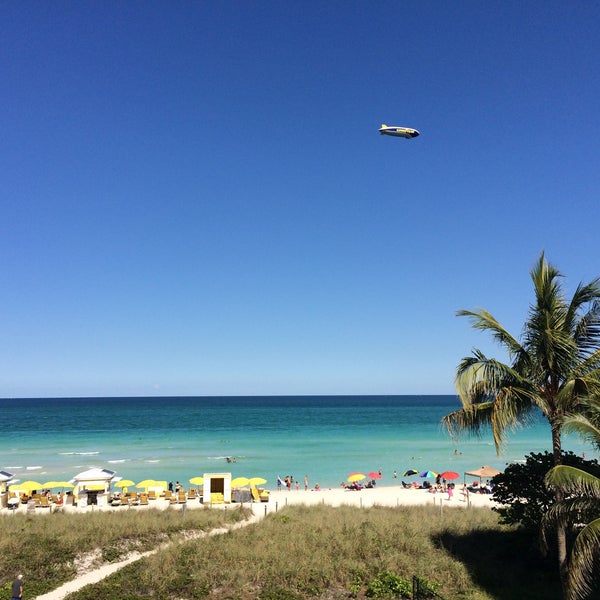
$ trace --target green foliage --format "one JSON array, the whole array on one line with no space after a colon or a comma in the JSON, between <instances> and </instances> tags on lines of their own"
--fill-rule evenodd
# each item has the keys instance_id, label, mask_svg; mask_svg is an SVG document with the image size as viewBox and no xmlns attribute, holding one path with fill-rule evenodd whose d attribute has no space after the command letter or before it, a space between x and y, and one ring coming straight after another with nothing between
<instances>
[{"instance_id":1,"label":"green foliage","mask_svg":"<svg viewBox=\"0 0 600 600\"><path fill-rule=\"evenodd\" d=\"M492 509L500 515L501 523L510 525L517 524L529 529L537 534L543 518L546 513L555 502L555 492L547 487L544 480L547 473L554 465L553 455L547 451L543 453L532 453L525 456L525 463L513 463L507 466L503 473L494 477L492 481L494 485L494 499L501 505ZM562 452L562 464L581 468L592 473L597 472L600 476L600 468L596 460L586 460L576 455L572 452Z\"/></svg>"},{"instance_id":2,"label":"green foliage","mask_svg":"<svg viewBox=\"0 0 600 600\"><path fill-rule=\"evenodd\" d=\"M377 577L370 582L367 587L366 596L373 598L410 598L412 595L412 584L410 579L402 578L395 574L388 571L383 571L377 575Z\"/></svg>"},{"instance_id":3,"label":"green foliage","mask_svg":"<svg viewBox=\"0 0 600 600\"><path fill-rule=\"evenodd\" d=\"M126 551L124 548L120 548L113 545L102 548L102 559L106 562L110 563L119 561L126 553Z\"/></svg>"}]
</instances>

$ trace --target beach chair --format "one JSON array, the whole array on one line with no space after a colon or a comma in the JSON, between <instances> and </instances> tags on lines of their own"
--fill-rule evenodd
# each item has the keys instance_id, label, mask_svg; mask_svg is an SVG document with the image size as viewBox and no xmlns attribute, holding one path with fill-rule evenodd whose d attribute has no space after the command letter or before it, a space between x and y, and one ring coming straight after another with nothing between
<instances>
[{"instance_id":1,"label":"beach chair","mask_svg":"<svg viewBox=\"0 0 600 600\"><path fill-rule=\"evenodd\" d=\"M181 489L178 493L177 498L178 503L185 503L187 502L187 498L185 490Z\"/></svg>"},{"instance_id":2,"label":"beach chair","mask_svg":"<svg viewBox=\"0 0 600 600\"><path fill-rule=\"evenodd\" d=\"M148 500L155 500L157 499L156 492L155 490L149 490L148 495Z\"/></svg>"},{"instance_id":3,"label":"beach chair","mask_svg":"<svg viewBox=\"0 0 600 600\"><path fill-rule=\"evenodd\" d=\"M211 504L224 504L224 494L217 492L212 492L210 496L211 496Z\"/></svg>"},{"instance_id":4,"label":"beach chair","mask_svg":"<svg viewBox=\"0 0 600 600\"><path fill-rule=\"evenodd\" d=\"M269 502L269 492L262 489L258 489L253 485L251 485L251 492L253 500L257 502Z\"/></svg>"},{"instance_id":5,"label":"beach chair","mask_svg":"<svg viewBox=\"0 0 600 600\"><path fill-rule=\"evenodd\" d=\"M38 506L45 508L50 508L50 504L49 499L47 496L43 495L40 499L40 505Z\"/></svg>"},{"instance_id":6,"label":"beach chair","mask_svg":"<svg viewBox=\"0 0 600 600\"><path fill-rule=\"evenodd\" d=\"M143 492L140 496L139 503L141 505L148 505L148 495L144 493Z\"/></svg>"},{"instance_id":7,"label":"beach chair","mask_svg":"<svg viewBox=\"0 0 600 600\"><path fill-rule=\"evenodd\" d=\"M188 492L188 498L189 500L193 500L196 499L197 495L196 496L196 491L194 488L190 488Z\"/></svg>"},{"instance_id":8,"label":"beach chair","mask_svg":"<svg viewBox=\"0 0 600 600\"><path fill-rule=\"evenodd\" d=\"M173 496L173 492L169 490L168 489L165 493L165 500L171 501L171 499Z\"/></svg>"}]
</instances>

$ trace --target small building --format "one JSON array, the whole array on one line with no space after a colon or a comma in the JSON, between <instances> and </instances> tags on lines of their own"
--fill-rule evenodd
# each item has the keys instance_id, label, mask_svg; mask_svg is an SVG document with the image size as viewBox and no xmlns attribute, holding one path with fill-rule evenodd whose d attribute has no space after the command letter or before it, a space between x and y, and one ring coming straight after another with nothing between
<instances>
[{"instance_id":1,"label":"small building","mask_svg":"<svg viewBox=\"0 0 600 600\"><path fill-rule=\"evenodd\" d=\"M227 504L231 503L231 487L232 473L204 473L203 477L204 481L203 486L203 502L206 504Z\"/></svg>"},{"instance_id":2,"label":"small building","mask_svg":"<svg viewBox=\"0 0 600 600\"><path fill-rule=\"evenodd\" d=\"M14 477L14 475L6 471L0 470L0 507L6 508L8 504L8 484Z\"/></svg>"},{"instance_id":3,"label":"small building","mask_svg":"<svg viewBox=\"0 0 600 600\"><path fill-rule=\"evenodd\" d=\"M97 505L101 507L107 506L111 483L116 473L108 469L92 468L75 476L70 482L74 484L73 495L78 506L83 507L90 505Z\"/></svg>"}]
</instances>

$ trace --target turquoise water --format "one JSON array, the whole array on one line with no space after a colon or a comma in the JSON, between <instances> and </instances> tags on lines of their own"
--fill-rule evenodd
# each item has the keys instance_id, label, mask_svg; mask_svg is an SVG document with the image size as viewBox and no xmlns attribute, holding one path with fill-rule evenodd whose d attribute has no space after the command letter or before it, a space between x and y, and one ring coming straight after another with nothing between
<instances>
[{"instance_id":1,"label":"turquoise water","mask_svg":"<svg viewBox=\"0 0 600 600\"><path fill-rule=\"evenodd\" d=\"M490 435L453 441L440 425L440 418L460 406L455 396L345 396L273 397L256 397L29 399L0 399L5 426L0 441L0 469L9 471L21 480L32 479L40 481L71 479L76 474L93 466L115 470L118 476L138 481L148 478L186 482L192 477L209 472L231 472L232 476L263 477L269 481L266 487L274 487L277 475L291 475L300 480L307 474L311 485L318 482L322 487L335 487L353 471L383 471L382 484L394 484L393 470L400 476L407 469L462 472L485 464L502 469L507 463L520 460L529 452L551 450L549 427L541 420L513 434L503 455L497 457ZM590 458L598 456L577 438L567 438L564 447ZM225 457L235 457L236 461L228 463Z\"/></svg>"}]
</instances>

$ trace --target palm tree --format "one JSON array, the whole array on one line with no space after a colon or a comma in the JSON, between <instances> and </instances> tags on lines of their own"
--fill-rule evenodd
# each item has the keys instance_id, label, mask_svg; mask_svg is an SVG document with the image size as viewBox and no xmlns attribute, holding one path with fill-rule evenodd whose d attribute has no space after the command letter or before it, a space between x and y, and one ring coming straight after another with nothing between
<instances>
[{"instance_id":1,"label":"palm tree","mask_svg":"<svg viewBox=\"0 0 600 600\"><path fill-rule=\"evenodd\" d=\"M472 356L463 358L458 367L455 381L462 408L444 417L442 421L452 435L463 431L478 433L485 427L491 427L496 449L500 453L508 431L527 420L535 410L540 410L550 425L555 466L561 463L561 432L563 417L568 413L577 414L580 410L580 400L584 397L600 399L600 277L585 285L579 284L570 302L564 298L560 282L562 275L546 261L543 252L531 271L536 301L530 306L528 318L524 325L521 341L512 336L488 311L481 309L475 311L461 310L456 314L470 318L473 327L490 333L506 350L510 360L510 365L488 357L478 350L474 350ZM563 589L566 589L566 539L564 529L557 528L559 568ZM557 501L562 493L557 489Z\"/></svg>"},{"instance_id":2,"label":"palm tree","mask_svg":"<svg viewBox=\"0 0 600 600\"><path fill-rule=\"evenodd\" d=\"M542 538L545 543L545 531L554 524L565 528L585 523L578 533L570 553L567 582L567 591L569 600L581 600L590 596L598 579L594 569L600 567L600 477L581 469L559 464L549 471L544 481L551 488L560 489L563 494L563 499L553 505L545 516L542 531ZM563 431L576 431L600 449L600 406L593 403L590 408L591 414L589 418L582 415L574 415L566 419L563 425Z\"/></svg>"}]
</instances>

